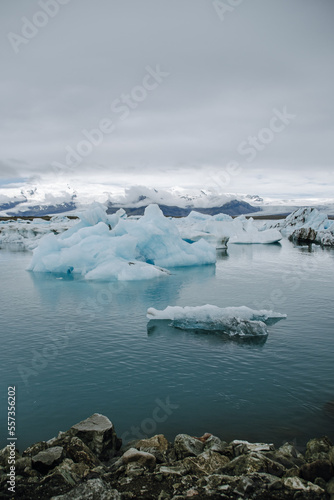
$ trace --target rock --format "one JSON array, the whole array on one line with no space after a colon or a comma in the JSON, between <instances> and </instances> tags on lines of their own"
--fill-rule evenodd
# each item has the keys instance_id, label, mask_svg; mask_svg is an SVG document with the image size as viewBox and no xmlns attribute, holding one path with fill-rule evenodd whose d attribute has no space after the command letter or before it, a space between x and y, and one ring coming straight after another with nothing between
<instances>
[{"instance_id":1,"label":"rock","mask_svg":"<svg viewBox=\"0 0 334 500\"><path fill-rule=\"evenodd\" d=\"M112 489L110 485L99 478L95 479L89 480L88 481L78 486L69 492L63 495L57 496L52 497L51 500L83 500L81 499L90 500L121 500L121 496L116 489Z\"/></svg>"},{"instance_id":2,"label":"rock","mask_svg":"<svg viewBox=\"0 0 334 500\"><path fill-rule=\"evenodd\" d=\"M231 443L233 450L234 456L236 457L246 453L255 452L259 452L276 450L273 444L259 443L251 443L247 441L239 440L235 440Z\"/></svg>"},{"instance_id":3,"label":"rock","mask_svg":"<svg viewBox=\"0 0 334 500\"><path fill-rule=\"evenodd\" d=\"M329 495L334 495L334 478L333 478L327 483L326 490Z\"/></svg>"},{"instance_id":4,"label":"rock","mask_svg":"<svg viewBox=\"0 0 334 500\"><path fill-rule=\"evenodd\" d=\"M288 477L299 477L300 472L298 467L292 467L294 468L287 469L283 477L287 478Z\"/></svg>"},{"instance_id":5,"label":"rock","mask_svg":"<svg viewBox=\"0 0 334 500\"><path fill-rule=\"evenodd\" d=\"M158 500L169 500L171 498L169 494L166 492L162 490L160 494L159 495Z\"/></svg>"},{"instance_id":6,"label":"rock","mask_svg":"<svg viewBox=\"0 0 334 500\"><path fill-rule=\"evenodd\" d=\"M205 442L204 445L204 451L214 451L219 453L223 453L228 447L228 444L225 442L220 440L217 436L211 435L210 436Z\"/></svg>"},{"instance_id":7,"label":"rock","mask_svg":"<svg viewBox=\"0 0 334 500\"><path fill-rule=\"evenodd\" d=\"M334 446L332 447L331 448L328 454L328 457L333 467L334 467Z\"/></svg>"},{"instance_id":8,"label":"rock","mask_svg":"<svg viewBox=\"0 0 334 500\"><path fill-rule=\"evenodd\" d=\"M126 465L127 464L131 462L136 462L148 468L154 468L156 464L156 460L155 456L150 453L140 451L134 448L130 448L130 449L126 451L123 455L120 460L121 463Z\"/></svg>"},{"instance_id":9,"label":"rock","mask_svg":"<svg viewBox=\"0 0 334 500\"><path fill-rule=\"evenodd\" d=\"M277 450L278 451L268 452L264 455L272 460L277 462L284 466L287 469L291 469L297 467L295 466L299 467L305 463L305 459L303 457L301 458L294 458L292 455L288 456Z\"/></svg>"},{"instance_id":10,"label":"rock","mask_svg":"<svg viewBox=\"0 0 334 500\"><path fill-rule=\"evenodd\" d=\"M307 448L305 454L306 460L310 462L321 459L328 460L328 454L333 446L331 442L327 436L323 436L325 437L312 439L307 443Z\"/></svg>"},{"instance_id":11,"label":"rock","mask_svg":"<svg viewBox=\"0 0 334 500\"><path fill-rule=\"evenodd\" d=\"M21 473L22 474L26 468L31 469L32 465L32 459L29 457L25 457L17 459L15 464L16 470L17 473Z\"/></svg>"},{"instance_id":12,"label":"rock","mask_svg":"<svg viewBox=\"0 0 334 500\"><path fill-rule=\"evenodd\" d=\"M161 435L156 435L148 439L143 439L136 442L136 446L133 446L136 448L142 451L155 450L162 452L164 452L168 450L169 444L167 440L164 435L160 434Z\"/></svg>"},{"instance_id":13,"label":"rock","mask_svg":"<svg viewBox=\"0 0 334 500\"><path fill-rule=\"evenodd\" d=\"M135 442L132 446L133 448L137 448L138 450L147 452L152 454L156 457L157 461L161 463L165 461L167 452L169 448L169 444L166 438L161 433L160 435L156 435L148 439L143 439Z\"/></svg>"},{"instance_id":14,"label":"rock","mask_svg":"<svg viewBox=\"0 0 334 500\"><path fill-rule=\"evenodd\" d=\"M0 466L4 467L4 469L6 472L8 471L10 466L8 463L8 459L11 458L15 458L15 462L16 461L21 458L20 454L19 454L18 450L14 449L14 446L12 447L7 446L0 450Z\"/></svg>"},{"instance_id":15,"label":"rock","mask_svg":"<svg viewBox=\"0 0 334 500\"><path fill-rule=\"evenodd\" d=\"M196 457L187 457L181 461L185 468L187 468L189 472L196 474L207 474L209 475L217 473L230 461L227 457L222 455L217 452L211 450L202 453Z\"/></svg>"},{"instance_id":16,"label":"rock","mask_svg":"<svg viewBox=\"0 0 334 500\"><path fill-rule=\"evenodd\" d=\"M146 470L145 466L143 466L140 464L136 462L132 462L128 464L127 464L126 468L125 473L127 477L132 478L142 476L145 474Z\"/></svg>"},{"instance_id":17,"label":"rock","mask_svg":"<svg viewBox=\"0 0 334 500\"><path fill-rule=\"evenodd\" d=\"M255 484L253 480L250 477L246 476L242 476L239 480L236 490L239 493L243 496L252 492L255 490Z\"/></svg>"},{"instance_id":18,"label":"rock","mask_svg":"<svg viewBox=\"0 0 334 500\"><path fill-rule=\"evenodd\" d=\"M252 452L245 455L238 456L226 465L223 469L223 473L231 475L238 476L255 472L264 472L280 477L284 476L285 469L282 465L274 461L259 453Z\"/></svg>"},{"instance_id":19,"label":"rock","mask_svg":"<svg viewBox=\"0 0 334 500\"><path fill-rule=\"evenodd\" d=\"M305 462L303 455L297 450L293 444L286 442L288 443L284 443L277 451L281 453L283 455L289 458L296 458L301 459Z\"/></svg>"},{"instance_id":20,"label":"rock","mask_svg":"<svg viewBox=\"0 0 334 500\"><path fill-rule=\"evenodd\" d=\"M200 437L193 436L194 438L195 439L196 439L204 443L208 440L208 438L212 436L212 434L210 433L206 433L204 434Z\"/></svg>"},{"instance_id":21,"label":"rock","mask_svg":"<svg viewBox=\"0 0 334 500\"><path fill-rule=\"evenodd\" d=\"M46 483L50 482L57 483L63 483L67 485L73 486L79 483L89 472L89 468L85 464L81 463L76 464L70 459L65 459L62 463L55 468L51 473L44 477L43 482Z\"/></svg>"},{"instance_id":22,"label":"rock","mask_svg":"<svg viewBox=\"0 0 334 500\"><path fill-rule=\"evenodd\" d=\"M32 457L32 467L43 474L45 474L59 464L60 464L64 457L64 451L63 447L58 446L52 447L43 451L41 451L36 455Z\"/></svg>"},{"instance_id":23,"label":"rock","mask_svg":"<svg viewBox=\"0 0 334 500\"><path fill-rule=\"evenodd\" d=\"M260 476L264 483L265 483L268 490L279 490L283 488L282 479L281 479L276 476L270 474L264 473L256 473L257 476Z\"/></svg>"},{"instance_id":24,"label":"rock","mask_svg":"<svg viewBox=\"0 0 334 500\"><path fill-rule=\"evenodd\" d=\"M191 498L199 495L199 493L196 489L192 488L186 491L186 496L187 498Z\"/></svg>"},{"instance_id":25,"label":"rock","mask_svg":"<svg viewBox=\"0 0 334 500\"><path fill-rule=\"evenodd\" d=\"M42 441L32 445L22 452L22 457L29 456L31 457L38 454L41 451L47 450L48 446L47 442L43 441Z\"/></svg>"},{"instance_id":26,"label":"rock","mask_svg":"<svg viewBox=\"0 0 334 500\"><path fill-rule=\"evenodd\" d=\"M99 466L101 462L85 443L79 438L76 436L72 437L68 436L68 437L61 441L66 453L67 457L72 459L75 462L80 462L84 463L91 468Z\"/></svg>"},{"instance_id":27,"label":"rock","mask_svg":"<svg viewBox=\"0 0 334 500\"><path fill-rule=\"evenodd\" d=\"M188 471L187 468L182 465L177 465L179 466L160 466L159 473L165 476L170 476L168 475L175 476L183 476L188 473L186 472Z\"/></svg>"},{"instance_id":28,"label":"rock","mask_svg":"<svg viewBox=\"0 0 334 500\"><path fill-rule=\"evenodd\" d=\"M229 492L231 490L236 488L238 483L239 479L238 477L229 476L221 474L214 474L205 477L197 482L198 486L202 486L208 495L212 495L218 492L220 492L224 494Z\"/></svg>"},{"instance_id":29,"label":"rock","mask_svg":"<svg viewBox=\"0 0 334 500\"><path fill-rule=\"evenodd\" d=\"M291 490L300 490L312 492L317 494L324 495L325 491L321 488L319 486L315 485L310 482L307 482L299 478L295 477L293 478L285 478L282 480L285 487Z\"/></svg>"},{"instance_id":30,"label":"rock","mask_svg":"<svg viewBox=\"0 0 334 500\"><path fill-rule=\"evenodd\" d=\"M80 438L97 457L102 460L107 460L114 456L116 451L120 448L121 443L116 434L112 423L108 418L100 414L95 413L90 417L72 427L66 434Z\"/></svg>"},{"instance_id":31,"label":"rock","mask_svg":"<svg viewBox=\"0 0 334 500\"><path fill-rule=\"evenodd\" d=\"M175 451L178 459L182 459L191 456L197 456L204 451L204 443L197 439L186 434L180 434L175 437L174 444Z\"/></svg>"},{"instance_id":32,"label":"rock","mask_svg":"<svg viewBox=\"0 0 334 500\"><path fill-rule=\"evenodd\" d=\"M329 460L316 460L316 461L309 463L304 464L300 469L300 477L308 481L313 482L317 478L322 478L327 482L333 477L334 473L332 465Z\"/></svg>"},{"instance_id":33,"label":"rock","mask_svg":"<svg viewBox=\"0 0 334 500\"><path fill-rule=\"evenodd\" d=\"M316 485L320 487L324 490L326 491L327 485L327 483L323 478L319 477L318 477L312 482Z\"/></svg>"}]
</instances>

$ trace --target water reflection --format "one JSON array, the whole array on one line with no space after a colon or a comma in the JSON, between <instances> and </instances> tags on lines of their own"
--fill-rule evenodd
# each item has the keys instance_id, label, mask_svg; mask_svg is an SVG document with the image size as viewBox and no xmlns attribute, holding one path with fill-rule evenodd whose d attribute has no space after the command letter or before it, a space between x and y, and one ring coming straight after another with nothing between
<instances>
[{"instance_id":1,"label":"water reflection","mask_svg":"<svg viewBox=\"0 0 334 500\"><path fill-rule=\"evenodd\" d=\"M217 249L216 252L217 260L227 260L229 257L228 249Z\"/></svg>"},{"instance_id":2,"label":"water reflection","mask_svg":"<svg viewBox=\"0 0 334 500\"><path fill-rule=\"evenodd\" d=\"M84 303L94 301L100 309L107 306L124 310L124 303L131 304L132 309L137 307L145 314L148 307L155 306L165 307L176 302L183 288L188 286L198 288L198 282L203 285L211 280L215 276L216 270L215 264L206 266L186 267L171 269L171 274L154 279L135 281L117 281L107 282L86 280L81 276L73 274L55 273L45 273L29 272L28 274L38 292L41 303L54 308L58 303L79 305L81 310Z\"/></svg>"},{"instance_id":3,"label":"water reflection","mask_svg":"<svg viewBox=\"0 0 334 500\"><path fill-rule=\"evenodd\" d=\"M0 246L0 250L3 250L13 252L23 252L25 253L29 252L24 244L19 242L15 242L17 243L1 243Z\"/></svg>"}]
</instances>

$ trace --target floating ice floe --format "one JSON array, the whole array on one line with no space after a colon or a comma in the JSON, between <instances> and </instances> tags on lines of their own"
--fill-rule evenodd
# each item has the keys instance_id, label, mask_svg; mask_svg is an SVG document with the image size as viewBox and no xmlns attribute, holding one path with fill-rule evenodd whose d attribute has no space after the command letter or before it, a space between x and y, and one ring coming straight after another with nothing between
<instances>
[{"instance_id":1,"label":"floating ice floe","mask_svg":"<svg viewBox=\"0 0 334 500\"><path fill-rule=\"evenodd\" d=\"M234 219L226 214L219 214L214 216L206 215L193 211L186 217L172 220L177 226L183 239L190 241L197 241L200 239L204 239L217 248L226 248L228 244L269 244L279 242L282 238L281 233L276 229L271 229L261 230L256 227L252 218L248 219L242 215Z\"/></svg>"},{"instance_id":2,"label":"floating ice floe","mask_svg":"<svg viewBox=\"0 0 334 500\"><path fill-rule=\"evenodd\" d=\"M48 220L40 219L26 220L22 219L3 221L0 222L0 246L12 249L31 250L37 247L40 239L44 236L51 233L59 234L69 229L72 225L77 224L77 221L64 216L55 216Z\"/></svg>"},{"instance_id":3,"label":"floating ice floe","mask_svg":"<svg viewBox=\"0 0 334 500\"><path fill-rule=\"evenodd\" d=\"M303 242L312 242L328 246L334 246L334 220L329 220L326 214L318 211L316 208L306 207L297 210L290 214L286 219L275 224L275 225L281 232L283 236L287 236L291 240Z\"/></svg>"},{"instance_id":4,"label":"floating ice floe","mask_svg":"<svg viewBox=\"0 0 334 500\"><path fill-rule=\"evenodd\" d=\"M202 306L190 307L169 306L162 311L152 308L147 309L147 318L151 320L169 320L172 327L188 330L195 330L218 331L233 336L255 336L268 334L267 325L271 325L282 319L287 318L286 314L277 313L269 310L254 310L245 306L221 308L213 305L206 305Z\"/></svg>"},{"instance_id":5,"label":"floating ice floe","mask_svg":"<svg viewBox=\"0 0 334 500\"><path fill-rule=\"evenodd\" d=\"M177 228L168 218L164 217L161 211L157 205L150 205L146 208L144 216L137 220L128 219L123 209L112 215L106 215L106 209L103 205L95 203L89 211L80 215L80 222L60 235L50 234L41 239L38 246L34 251L29 270L37 272L49 272L81 274L85 279L100 280L141 280L169 274L166 268L212 264L216 263L216 253L214 248L204 240L191 244L184 241L181 237Z\"/></svg>"}]
</instances>

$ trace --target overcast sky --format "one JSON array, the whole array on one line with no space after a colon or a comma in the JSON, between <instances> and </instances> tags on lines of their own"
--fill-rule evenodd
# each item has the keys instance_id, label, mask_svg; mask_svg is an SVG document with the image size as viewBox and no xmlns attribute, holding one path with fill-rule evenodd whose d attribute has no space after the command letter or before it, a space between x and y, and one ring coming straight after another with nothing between
<instances>
[{"instance_id":1,"label":"overcast sky","mask_svg":"<svg viewBox=\"0 0 334 500\"><path fill-rule=\"evenodd\" d=\"M0 6L1 50L0 183L4 186L13 181L62 179L112 183L118 186L141 184L156 187L215 187L221 191L282 196L333 196L334 103L333 94L334 70L334 0L2 0Z\"/></svg>"}]
</instances>

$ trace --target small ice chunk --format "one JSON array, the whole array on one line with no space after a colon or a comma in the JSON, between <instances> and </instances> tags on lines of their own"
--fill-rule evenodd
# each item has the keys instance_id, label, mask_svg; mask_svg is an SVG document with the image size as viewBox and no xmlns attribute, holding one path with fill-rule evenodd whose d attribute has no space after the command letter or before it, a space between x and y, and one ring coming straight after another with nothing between
<instances>
[{"instance_id":1,"label":"small ice chunk","mask_svg":"<svg viewBox=\"0 0 334 500\"><path fill-rule=\"evenodd\" d=\"M277 313L270 310L254 310L245 306L221 308L216 306L207 304L203 306L189 307L169 306L162 311L152 308L147 309L147 317L151 320L169 320L171 325L177 328L186 329L192 329L214 331L221 331L230 335L248 336L267 335L267 325L273 324L281 319L286 318L286 314Z\"/></svg>"}]
</instances>

